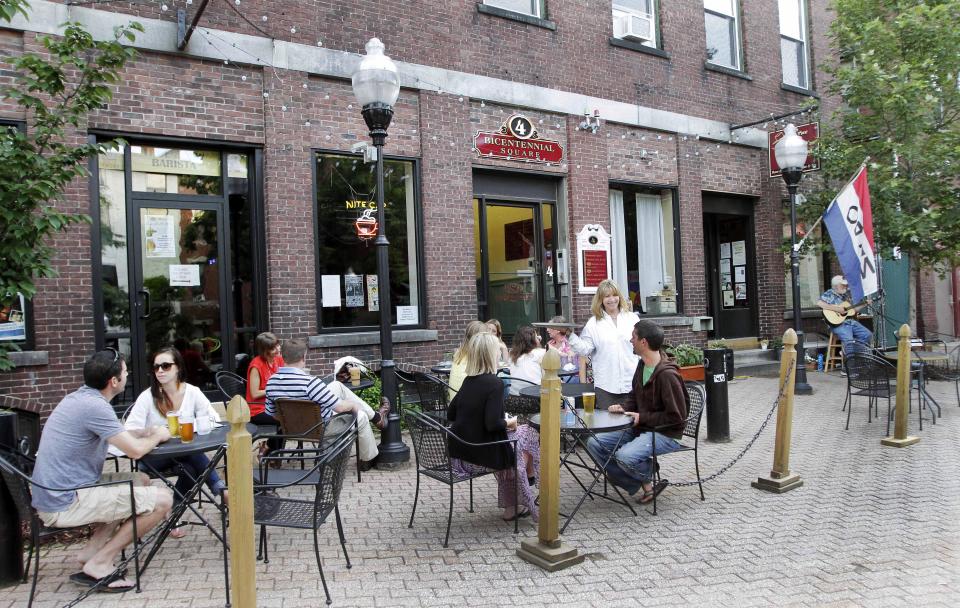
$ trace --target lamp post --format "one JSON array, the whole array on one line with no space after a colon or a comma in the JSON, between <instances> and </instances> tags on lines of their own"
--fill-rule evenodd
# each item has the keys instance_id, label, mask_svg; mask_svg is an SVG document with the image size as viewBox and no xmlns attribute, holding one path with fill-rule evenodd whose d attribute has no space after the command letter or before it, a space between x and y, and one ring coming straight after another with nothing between
<instances>
[{"instance_id":1,"label":"lamp post","mask_svg":"<svg viewBox=\"0 0 960 608\"><path fill-rule=\"evenodd\" d=\"M388 398L392 406L388 419L388 426L382 434L379 449L378 465L395 465L409 460L409 448L402 442L397 398L397 385L394 362L392 358L392 313L388 250L389 244L386 233L384 190L383 148L400 88L397 69L391 59L384 54L384 44L377 38L371 38L365 45L366 53L352 77L353 92L362 107L362 115L369 129L371 138L376 150L376 197L378 228L375 244L377 248L377 269L379 296L382 395Z\"/></svg>"},{"instance_id":2,"label":"lamp post","mask_svg":"<svg viewBox=\"0 0 960 608\"><path fill-rule=\"evenodd\" d=\"M799 248L797 244L797 229L796 202L798 185L802 177L803 168L808 154L808 144L797 132L796 127L792 124L788 124L785 129L784 136L775 144L774 153L789 193L791 225L791 274L794 329L797 335L797 366L795 378L795 394L809 395L814 391L807 381L806 368L806 360L800 303L799 266Z\"/></svg>"}]
</instances>

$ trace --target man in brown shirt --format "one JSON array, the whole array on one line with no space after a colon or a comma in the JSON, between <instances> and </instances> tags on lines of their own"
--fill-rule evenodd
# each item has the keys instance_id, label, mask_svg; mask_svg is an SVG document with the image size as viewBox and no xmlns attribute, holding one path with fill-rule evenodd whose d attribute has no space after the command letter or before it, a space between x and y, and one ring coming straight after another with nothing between
<instances>
[{"instance_id":1,"label":"man in brown shirt","mask_svg":"<svg viewBox=\"0 0 960 608\"><path fill-rule=\"evenodd\" d=\"M623 413L634 418L633 427L622 431L599 434L589 439L587 449L598 462L604 462L614 452L606 468L607 477L615 484L625 489L632 495L643 489L639 502L644 503L651 501L667 484L663 479L655 488L652 482L652 456L655 447L657 456L676 451L683 446L676 440L681 438L689 406L689 399L676 363L661 352L664 336L662 328L652 321L642 320L635 324L631 338L631 344L640 361L633 378L631 391L624 404L614 404L609 407L610 413Z\"/></svg>"}]
</instances>

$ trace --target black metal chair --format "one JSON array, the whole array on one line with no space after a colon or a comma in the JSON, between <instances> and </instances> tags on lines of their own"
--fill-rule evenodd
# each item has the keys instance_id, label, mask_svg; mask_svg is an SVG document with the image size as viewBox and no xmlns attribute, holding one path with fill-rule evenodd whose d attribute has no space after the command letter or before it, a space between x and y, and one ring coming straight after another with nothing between
<instances>
[{"instance_id":1,"label":"black metal chair","mask_svg":"<svg viewBox=\"0 0 960 608\"><path fill-rule=\"evenodd\" d=\"M294 440L299 443L296 449L278 449L261 458L259 464L259 472L254 470L254 483L266 484L270 481L285 484L297 479L302 483L314 483L313 478L301 479L301 473L309 462L311 453L315 457L324 447L329 445L342 434L356 427L356 418L352 412L344 412L335 414L325 422L319 419L319 408L314 402L297 400L277 399L278 414L284 401L287 410L304 407L308 404L318 412L316 424L310 424L309 412L301 412L307 415L298 422L302 427L291 426L292 433L275 436L284 440ZM283 469L281 465L285 462L300 463L300 470ZM313 448L303 448L303 442L313 443ZM356 459L359 467L359 452ZM358 483L360 475L358 470Z\"/></svg>"},{"instance_id":2,"label":"black metal chair","mask_svg":"<svg viewBox=\"0 0 960 608\"><path fill-rule=\"evenodd\" d=\"M420 372L414 372L413 377L419 396L420 411L443 423L447 420L446 416L449 403L449 395L458 392L436 376L428 373Z\"/></svg>"},{"instance_id":3,"label":"black metal chair","mask_svg":"<svg viewBox=\"0 0 960 608\"><path fill-rule=\"evenodd\" d=\"M449 454L449 445L452 440L473 447L493 447L501 445L509 445L516 455L516 438L486 443L471 443L460 439L451 430L439 423L433 418L423 413L407 411L405 415L405 421L414 447L417 469L417 480L413 507L408 527L412 528L418 501L421 475L431 478L449 486L449 500L448 519L443 547L448 547L453 509L453 489L456 484L467 481L470 488L470 503L469 512L473 513L473 479L498 472L491 469L485 469L480 472L466 475L458 475L453 470ZM516 488L514 509L516 513L520 489ZM519 530L518 518L514 519L516 534Z\"/></svg>"},{"instance_id":4,"label":"black metal chair","mask_svg":"<svg viewBox=\"0 0 960 608\"><path fill-rule=\"evenodd\" d=\"M350 431L338 435L336 440L319 451L307 449L304 457L313 459L314 463L310 469L299 471L300 477L286 483L278 483L274 480L268 480L266 484L254 484L254 524L261 526L260 541L260 553L265 563L269 563L268 547L266 531L267 526L312 530L314 549L318 568L328 605L332 603L322 567L319 549L318 532L321 525L334 513L341 545L343 549L348 569L352 567L347 550L338 504L346 472L346 466L355 437L356 428L353 424ZM314 479L315 493L313 499L308 500L282 496L276 493L277 489L301 485L308 479Z\"/></svg>"},{"instance_id":5,"label":"black metal chair","mask_svg":"<svg viewBox=\"0 0 960 608\"><path fill-rule=\"evenodd\" d=\"M696 474L702 502L705 498L699 468L698 448L699 444L699 431L706 400L706 393L702 384L693 381L684 383L689 400L688 414L684 424L683 437L693 438L693 446L685 445L680 449L672 453L692 451L694 455ZM660 482L660 469L656 449L656 444L654 441L652 459L656 482ZM658 493L654 487L653 504L653 515L657 515L657 497ZM666 427L654 427L654 432L661 430Z\"/></svg>"},{"instance_id":6,"label":"black metal chair","mask_svg":"<svg viewBox=\"0 0 960 608\"><path fill-rule=\"evenodd\" d=\"M526 424L529 420L530 416L540 413L540 400L539 396L527 396L520 394L508 394L504 401L504 410L512 415L518 416L518 424ZM530 386L539 386L538 384L521 378L513 377L507 374L498 374L501 380L510 382L511 386L516 385L518 390Z\"/></svg>"},{"instance_id":7,"label":"black metal chair","mask_svg":"<svg viewBox=\"0 0 960 608\"><path fill-rule=\"evenodd\" d=\"M225 405L236 396L246 397L247 381L242 377L232 372L226 371L220 371L215 374L215 381L218 388L224 396ZM280 432L279 425L263 424L258 424L255 438L268 435L275 435Z\"/></svg>"},{"instance_id":8,"label":"black metal chair","mask_svg":"<svg viewBox=\"0 0 960 608\"><path fill-rule=\"evenodd\" d=\"M886 399L888 404L887 419L887 431L889 435L889 423L892 406L891 398L895 395L895 387L896 367L881 357L862 352L856 352L844 357L844 368L847 375L847 390L844 405L845 409L849 405L845 430L849 430L849 423L852 410L852 400L855 396L868 398L868 423L872 422L873 415L878 416L878 399Z\"/></svg>"},{"instance_id":9,"label":"black metal chair","mask_svg":"<svg viewBox=\"0 0 960 608\"><path fill-rule=\"evenodd\" d=\"M21 582L26 582L29 575L31 561L35 559L32 582L28 602L28 608L32 607L36 589L40 564L40 547L41 541L65 531L69 528L52 528L44 526L32 504L31 485L50 491L66 492L95 487L104 487L125 484L129 485L131 514L133 524L134 548L132 553L137 591L140 592L139 555L142 546L138 537L135 514L134 484L132 480L124 480L82 485L69 488L54 488L37 483L31 478L35 462L32 458L0 448L0 472L13 500L20 522L30 522L30 535L28 541L28 553L25 562ZM103 582L85 591L69 605L74 605L98 589ZM125 554L117 571L121 570L128 561Z\"/></svg>"},{"instance_id":10,"label":"black metal chair","mask_svg":"<svg viewBox=\"0 0 960 608\"><path fill-rule=\"evenodd\" d=\"M960 406L960 344L951 348L941 339L925 340L926 345L943 351L946 356L946 360L933 360L924 362L925 368L925 375L927 379L953 382L955 387L958 403Z\"/></svg>"}]
</instances>

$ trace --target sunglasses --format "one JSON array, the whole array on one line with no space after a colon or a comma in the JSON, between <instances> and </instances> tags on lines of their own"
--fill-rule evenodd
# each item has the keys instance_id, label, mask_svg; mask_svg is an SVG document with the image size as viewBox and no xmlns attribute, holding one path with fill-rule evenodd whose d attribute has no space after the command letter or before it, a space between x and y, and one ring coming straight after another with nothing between
<instances>
[{"instance_id":1,"label":"sunglasses","mask_svg":"<svg viewBox=\"0 0 960 608\"><path fill-rule=\"evenodd\" d=\"M152 367L154 372L161 370L165 371L169 371L176 364L172 362L163 362L161 363L155 363Z\"/></svg>"}]
</instances>

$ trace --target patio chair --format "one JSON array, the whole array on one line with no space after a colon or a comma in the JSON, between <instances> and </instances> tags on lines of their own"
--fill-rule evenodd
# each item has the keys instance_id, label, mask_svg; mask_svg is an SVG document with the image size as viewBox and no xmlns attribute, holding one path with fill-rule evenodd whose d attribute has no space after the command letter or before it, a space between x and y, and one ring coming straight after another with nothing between
<instances>
[{"instance_id":1,"label":"patio chair","mask_svg":"<svg viewBox=\"0 0 960 608\"><path fill-rule=\"evenodd\" d=\"M944 361L933 360L924 362L925 366L925 375L926 379L953 382L955 387L958 403L960 406L960 344L950 348L942 339L934 339L925 341L926 346L930 347L930 350L942 350L946 355L947 359Z\"/></svg>"},{"instance_id":2,"label":"patio chair","mask_svg":"<svg viewBox=\"0 0 960 608\"><path fill-rule=\"evenodd\" d=\"M224 401L228 403L234 396L240 396L245 398L246 394L247 384L246 380L242 377L232 372L226 371L220 371L215 374L215 381L218 388L224 396ZM263 435L276 435L279 431L279 426L270 424L258 424L255 438L259 438Z\"/></svg>"},{"instance_id":3,"label":"patio chair","mask_svg":"<svg viewBox=\"0 0 960 608\"><path fill-rule=\"evenodd\" d=\"M319 572L328 605L332 603L322 566L319 548L318 534L320 526L334 513L341 545L343 549L348 569L352 567L347 550L338 504L346 472L346 465L355 437L355 425L351 425L349 432L339 434L337 440L319 450L306 450L306 457L313 459L314 463L310 469L299 471L300 477L286 483L280 483L271 479L267 484L254 484L254 524L260 526L260 553L265 563L269 563L266 527L277 527L312 530L314 551ZM281 496L276 490L303 484L306 479L312 479L315 490L313 500Z\"/></svg>"},{"instance_id":4,"label":"patio chair","mask_svg":"<svg viewBox=\"0 0 960 608\"><path fill-rule=\"evenodd\" d=\"M684 383L689 400L687 417L684 423L683 437L692 438L693 446L685 445L680 449L670 454L691 451L694 455L695 468L702 502L705 498L699 468L698 448L699 444L699 431L706 400L706 393L702 383L690 381ZM660 483L660 468L656 451L656 445L654 441L652 458L656 481ZM653 502L653 515L657 515L657 496L658 492L654 491ZM654 427L654 432L661 430L666 427Z\"/></svg>"},{"instance_id":5,"label":"patio chair","mask_svg":"<svg viewBox=\"0 0 960 608\"><path fill-rule=\"evenodd\" d=\"M446 423L446 414L449 404L449 395L458 392L435 375L422 372L414 372L413 377L419 396L420 410L442 423Z\"/></svg>"},{"instance_id":6,"label":"patio chair","mask_svg":"<svg viewBox=\"0 0 960 608\"><path fill-rule=\"evenodd\" d=\"M889 362L880 357L861 352L849 354L844 360L844 366L847 376L847 389L844 406L849 405L845 430L849 430L849 423L852 410L852 400L854 396L867 397L868 401L868 423L872 422L872 414L878 416L877 403L879 399L886 399L888 404L887 421L887 431L889 435L889 422L892 405L891 397L895 395L895 382L890 379L896 377L896 367Z\"/></svg>"},{"instance_id":7,"label":"patio chair","mask_svg":"<svg viewBox=\"0 0 960 608\"><path fill-rule=\"evenodd\" d=\"M329 428L331 424L334 430L340 429L342 423L338 420L349 419L351 424L355 424L355 415L351 412L346 412L335 414L325 423L321 417L320 407L314 402L308 400L286 399L277 399L275 403L277 416L284 433L271 438L297 441L297 450L302 452L304 442L310 442L318 446L323 442L325 437L329 440ZM261 459L261 469L265 461L279 463L286 459L280 456L288 450L273 450L268 456ZM359 440L357 437L357 469L358 483L361 482L360 460L359 453ZM300 460L301 468L305 466L304 460Z\"/></svg>"},{"instance_id":8,"label":"patio chair","mask_svg":"<svg viewBox=\"0 0 960 608\"><path fill-rule=\"evenodd\" d=\"M531 397L519 394L507 394L504 400L504 410L512 415L517 416L518 420L518 424L525 424L529 421L529 417L540 413L540 396ZM518 390L530 386L539 386L538 384L521 378L513 377L507 374L497 374L501 379L517 387Z\"/></svg>"},{"instance_id":9,"label":"patio chair","mask_svg":"<svg viewBox=\"0 0 960 608\"><path fill-rule=\"evenodd\" d=\"M449 453L449 445L452 440L473 447L491 447L499 445L509 445L516 454L516 438L479 444L463 441L450 430L431 417L422 413L407 411L404 417L413 445L416 459L417 477L414 502L408 527L412 528L418 501L421 475L428 477L445 484L449 486L449 498L448 519L443 547L448 547L453 509L453 490L455 485L465 481L469 483L470 493L469 512L473 513L473 480L497 472L491 469L486 469L480 472L462 476L455 473L452 468ZM519 530L518 518L514 519L516 534ZM520 496L518 487L515 498ZM516 511L517 502L513 507Z\"/></svg>"},{"instance_id":10,"label":"patio chair","mask_svg":"<svg viewBox=\"0 0 960 608\"><path fill-rule=\"evenodd\" d=\"M25 583L29 575L31 561L35 559L33 575L27 608L31 608L35 595L40 564L40 547L41 541L65 531L70 528L52 528L44 526L32 504L31 485L50 491L74 491L86 488L111 486L125 484L129 485L130 495L131 518L135 513L134 485L132 480L124 480L83 485L67 488L54 488L37 483L31 478L35 462L32 458L0 448L0 472L11 496L21 523L28 522L30 527L27 558L25 562L21 582ZM140 543L137 532L136 521L134 516L133 524L134 546L133 554L136 591L140 592L139 561ZM73 605L95 591L100 585L85 590L79 597L68 605ZM128 561L124 552L119 570Z\"/></svg>"}]
</instances>

